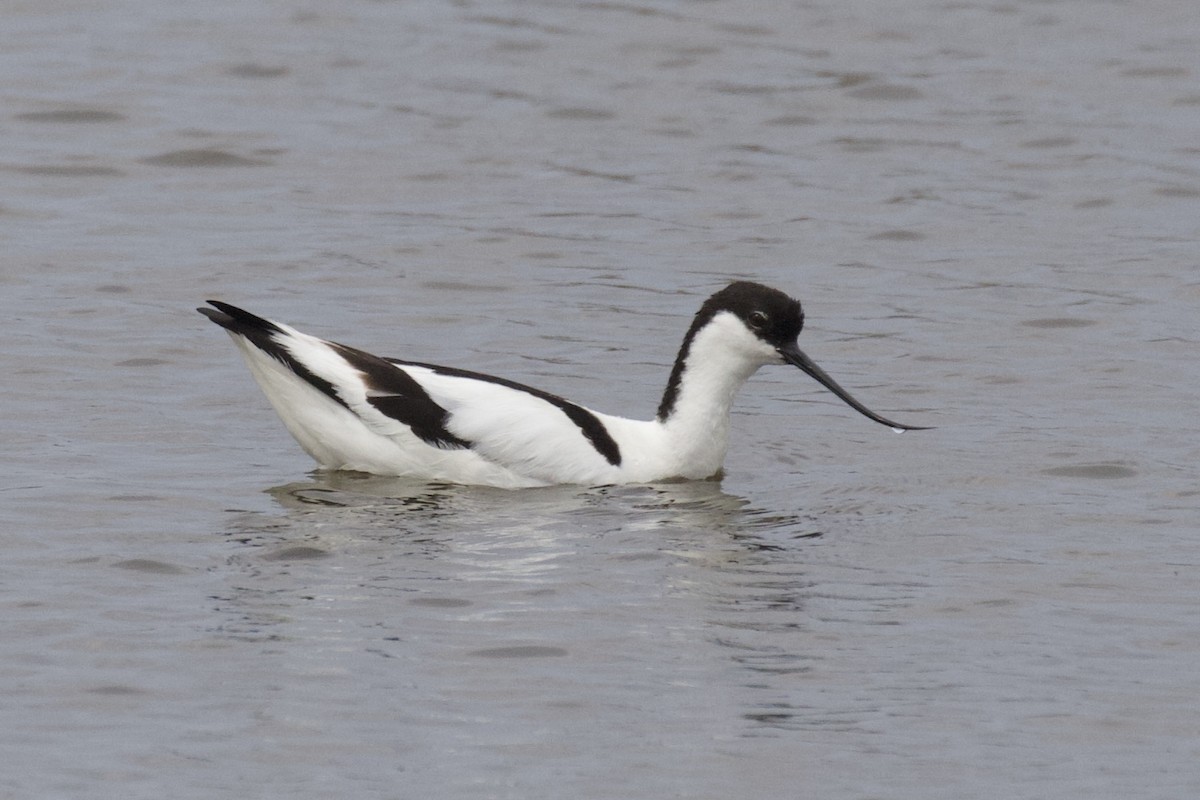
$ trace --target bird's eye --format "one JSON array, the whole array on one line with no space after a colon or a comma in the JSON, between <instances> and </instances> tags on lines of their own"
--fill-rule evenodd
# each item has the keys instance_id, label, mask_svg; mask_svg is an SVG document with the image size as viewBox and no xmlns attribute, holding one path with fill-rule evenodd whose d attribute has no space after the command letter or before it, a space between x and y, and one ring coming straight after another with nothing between
<instances>
[{"instance_id":1,"label":"bird's eye","mask_svg":"<svg viewBox=\"0 0 1200 800\"><path fill-rule=\"evenodd\" d=\"M755 310L751 312L748 317L751 326L757 329L764 327L768 321L768 317L764 312Z\"/></svg>"}]
</instances>

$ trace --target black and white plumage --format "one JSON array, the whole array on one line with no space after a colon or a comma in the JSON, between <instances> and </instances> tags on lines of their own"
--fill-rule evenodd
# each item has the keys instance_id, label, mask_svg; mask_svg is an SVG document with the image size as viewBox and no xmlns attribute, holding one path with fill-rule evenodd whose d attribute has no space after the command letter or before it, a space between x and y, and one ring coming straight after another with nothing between
<instances>
[{"instance_id":1,"label":"black and white plumage","mask_svg":"<svg viewBox=\"0 0 1200 800\"><path fill-rule=\"evenodd\" d=\"M595 485L709 478L719 474L727 449L731 406L737 390L762 365L787 363L799 367L865 416L898 430L917 429L876 415L853 398L796 347L804 318L799 302L774 289L750 282L735 282L709 298L696 315L682 343L655 420L633 420L594 411L528 386L477 372L383 357L315 337L216 300L198 311L227 330L241 350L251 372L293 436L322 467L511 488L561 484Z\"/></svg>"}]
</instances>

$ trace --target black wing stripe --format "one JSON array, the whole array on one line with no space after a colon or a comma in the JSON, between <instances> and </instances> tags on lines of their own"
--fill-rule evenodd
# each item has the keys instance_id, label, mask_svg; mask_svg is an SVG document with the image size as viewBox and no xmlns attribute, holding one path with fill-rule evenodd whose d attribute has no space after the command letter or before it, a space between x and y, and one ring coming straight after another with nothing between
<instances>
[{"instance_id":1,"label":"black wing stripe","mask_svg":"<svg viewBox=\"0 0 1200 800\"><path fill-rule=\"evenodd\" d=\"M600 419L590 411L563 398L513 381L482 373L430 364L389 359L391 363L401 366L413 366L429 369L438 374L487 382L526 393L556 406L578 427L583 435L606 461L614 466L620 466L622 459L620 448Z\"/></svg>"},{"instance_id":2,"label":"black wing stripe","mask_svg":"<svg viewBox=\"0 0 1200 800\"><path fill-rule=\"evenodd\" d=\"M368 395L367 401L380 412L406 425L425 443L444 449L469 449L472 443L453 434L446 426L450 413L433 400L418 382L393 363L364 351L338 344L331 343L340 355L362 374L370 390L379 394Z\"/></svg>"}]
</instances>

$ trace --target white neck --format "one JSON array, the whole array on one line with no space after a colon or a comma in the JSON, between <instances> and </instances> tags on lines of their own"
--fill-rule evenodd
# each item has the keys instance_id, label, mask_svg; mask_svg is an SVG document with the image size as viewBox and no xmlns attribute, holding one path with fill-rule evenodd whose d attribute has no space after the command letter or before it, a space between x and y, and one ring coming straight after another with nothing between
<instances>
[{"instance_id":1,"label":"white neck","mask_svg":"<svg viewBox=\"0 0 1200 800\"><path fill-rule=\"evenodd\" d=\"M672 408L661 422L671 451L678 457L683 477L710 477L719 471L728 447L731 406L738 390L761 365L778 361L779 357L773 348L750 332L736 316L726 311L718 314L696 333L685 353L680 354L684 361Z\"/></svg>"}]
</instances>

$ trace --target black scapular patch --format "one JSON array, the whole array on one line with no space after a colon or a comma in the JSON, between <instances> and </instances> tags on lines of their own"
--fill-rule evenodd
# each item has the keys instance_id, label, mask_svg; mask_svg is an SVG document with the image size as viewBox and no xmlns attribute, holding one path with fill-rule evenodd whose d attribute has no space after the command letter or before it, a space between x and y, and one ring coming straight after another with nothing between
<instances>
[{"instance_id":1,"label":"black scapular patch","mask_svg":"<svg viewBox=\"0 0 1200 800\"><path fill-rule=\"evenodd\" d=\"M361 372L368 387L368 402L380 412L406 425L425 443L444 449L468 449L472 444L447 430L446 424L450 415L448 411L433 400L419 383L400 368L397 364L366 352L340 344L332 344L338 353L350 364Z\"/></svg>"}]
</instances>

